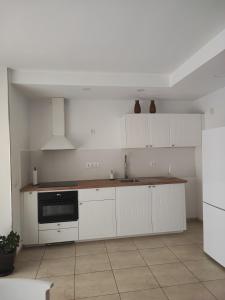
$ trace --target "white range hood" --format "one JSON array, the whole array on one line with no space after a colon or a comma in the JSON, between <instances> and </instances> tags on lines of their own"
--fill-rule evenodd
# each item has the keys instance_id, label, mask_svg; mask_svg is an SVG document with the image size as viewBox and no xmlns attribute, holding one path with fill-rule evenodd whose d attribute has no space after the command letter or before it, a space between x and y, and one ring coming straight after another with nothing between
<instances>
[{"instance_id":1,"label":"white range hood","mask_svg":"<svg viewBox=\"0 0 225 300\"><path fill-rule=\"evenodd\" d=\"M64 103L64 98L52 98L52 136L48 142L40 149L43 150L64 150L75 149L71 142L66 138L65 133L65 124Z\"/></svg>"}]
</instances>

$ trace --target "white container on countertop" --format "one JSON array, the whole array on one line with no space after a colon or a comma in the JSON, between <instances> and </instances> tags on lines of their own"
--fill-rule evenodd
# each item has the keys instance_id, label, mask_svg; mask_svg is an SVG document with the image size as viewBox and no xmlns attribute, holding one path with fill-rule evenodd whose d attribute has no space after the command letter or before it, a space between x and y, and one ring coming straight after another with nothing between
<instances>
[{"instance_id":1,"label":"white container on countertop","mask_svg":"<svg viewBox=\"0 0 225 300\"><path fill-rule=\"evenodd\" d=\"M114 179L114 173L112 169L110 172L109 178L111 179L109 180L112 180Z\"/></svg>"},{"instance_id":2,"label":"white container on countertop","mask_svg":"<svg viewBox=\"0 0 225 300\"><path fill-rule=\"evenodd\" d=\"M33 170L33 185L37 185L38 183L38 172L36 167L34 167Z\"/></svg>"}]
</instances>

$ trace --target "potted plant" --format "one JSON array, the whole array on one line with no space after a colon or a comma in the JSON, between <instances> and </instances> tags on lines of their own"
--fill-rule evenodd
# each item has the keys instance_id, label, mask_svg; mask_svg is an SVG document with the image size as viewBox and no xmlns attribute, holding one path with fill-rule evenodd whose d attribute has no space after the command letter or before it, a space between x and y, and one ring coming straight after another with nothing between
<instances>
[{"instance_id":1,"label":"potted plant","mask_svg":"<svg viewBox=\"0 0 225 300\"><path fill-rule=\"evenodd\" d=\"M20 238L20 236L15 232L11 231L7 236L0 236L0 277L2 276L6 276L12 273L14 269L14 264L16 252L16 250L19 244Z\"/></svg>"}]
</instances>

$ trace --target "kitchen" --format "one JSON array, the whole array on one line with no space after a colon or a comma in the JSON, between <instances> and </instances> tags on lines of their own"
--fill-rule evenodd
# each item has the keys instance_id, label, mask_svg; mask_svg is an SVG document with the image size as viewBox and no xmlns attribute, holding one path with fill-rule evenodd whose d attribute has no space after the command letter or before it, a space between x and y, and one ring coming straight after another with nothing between
<instances>
[{"instance_id":1,"label":"kitchen","mask_svg":"<svg viewBox=\"0 0 225 300\"><path fill-rule=\"evenodd\" d=\"M195 7L195 3L181 5L182 9L187 5L191 13L196 9L195 28L202 32L188 40L191 30L187 25L185 39L181 33L174 34L172 29L159 26L164 42L162 49L164 57L152 53L146 56L134 55L139 51L134 44L133 61L120 49L121 57L116 55L119 44L123 45L123 38L113 26L111 37L116 33L117 43L111 44L105 36L105 45L109 45L107 59L103 50L93 37L94 24L105 34L106 28L98 27L103 21L90 16L89 34L85 27L74 26L71 30L83 32L76 47L82 51L70 60L71 68L67 65L47 42L47 35L39 38L39 45L48 45L52 50L45 52L46 65L29 44L26 49L32 49L33 59L26 57L22 64L23 47L18 44L18 62L14 52L8 49L4 57L6 62L0 67L1 96L2 100L0 114L2 138L1 199L0 234L7 234L12 230L18 234L20 239L14 266L2 275L8 275L7 280L31 279L38 283L47 282L51 300L71 300L80 299L99 300L156 299L161 300L194 299L224 299L225 285L223 227L223 210L222 187L214 200L218 181L223 184L223 132L213 128L225 126L224 85L224 59L225 51L224 38L223 3L215 7L209 19L210 0L203 10ZM190 50L191 56L183 49L174 52L173 43L166 43L167 33L173 39L175 46L182 42ZM150 14L153 22L154 15L133 0L132 9L141 6L141 11L136 10L140 22L144 14ZM82 44L85 35L93 50L89 55L89 67L83 62L88 44ZM87 15L86 4L80 3L76 21L83 23L78 14ZM102 3L107 14L121 21L121 16L110 10ZM179 8L173 9L165 19L170 23ZM148 52L154 44L140 36ZM61 4L63 20L70 11ZM132 33L141 28L145 30L142 25L132 24ZM61 44L65 57L73 57L67 53L70 49ZM146 6L158 7L163 13L163 6L150 2ZM33 15L33 5L22 12L18 6L20 17L28 9ZM43 17L46 33L50 30L48 21ZM204 28L197 23L199 19L204 19ZM64 31L55 25L61 38ZM205 43L196 42L204 35ZM130 27L124 29L129 39ZM125 15L129 24L130 10ZM103 56L99 58L97 52L100 48ZM184 65L177 57L182 54ZM115 24L110 17L106 23ZM58 14L49 10L53 18ZM173 59L169 51L178 55ZM118 8L125 4L113 3ZM30 20L20 18L24 24ZM92 7L99 15L101 10ZM158 66L154 68L154 60L157 60ZM151 30L152 38L156 34ZM50 63L54 59L54 68Z\"/></svg>"}]
</instances>

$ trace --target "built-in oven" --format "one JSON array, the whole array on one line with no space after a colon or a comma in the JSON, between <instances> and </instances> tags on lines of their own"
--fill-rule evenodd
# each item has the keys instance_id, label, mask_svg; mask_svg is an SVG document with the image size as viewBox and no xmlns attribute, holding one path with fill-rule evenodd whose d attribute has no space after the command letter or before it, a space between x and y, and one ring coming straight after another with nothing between
<instances>
[{"instance_id":1,"label":"built-in oven","mask_svg":"<svg viewBox=\"0 0 225 300\"><path fill-rule=\"evenodd\" d=\"M60 191L58 192L44 192L38 193L38 221L40 224L47 223L61 222L78 221L78 191Z\"/></svg>"}]
</instances>

